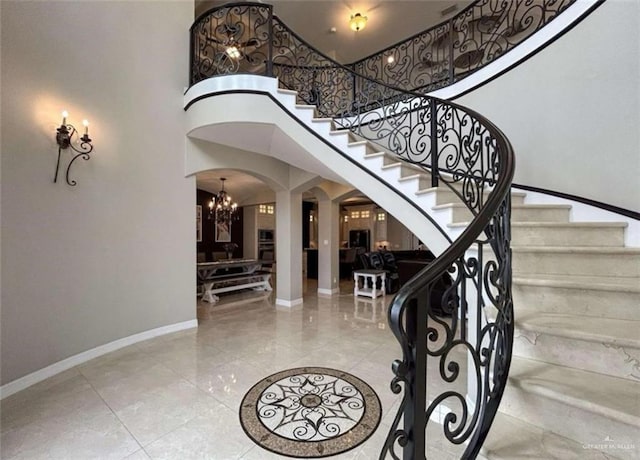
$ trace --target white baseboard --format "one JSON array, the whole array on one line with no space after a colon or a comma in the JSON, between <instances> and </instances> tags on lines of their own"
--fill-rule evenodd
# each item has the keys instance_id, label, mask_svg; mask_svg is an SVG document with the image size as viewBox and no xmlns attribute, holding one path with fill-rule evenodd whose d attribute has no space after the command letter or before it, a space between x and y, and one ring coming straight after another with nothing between
<instances>
[{"instance_id":1,"label":"white baseboard","mask_svg":"<svg viewBox=\"0 0 640 460\"><path fill-rule=\"evenodd\" d=\"M57 374L95 358L130 345L159 336L187 329L193 328L198 326L197 319L186 321L149 330L123 338L111 342L80 353L60 361L20 378L1 386L0 389L0 400L5 398Z\"/></svg>"},{"instance_id":2,"label":"white baseboard","mask_svg":"<svg viewBox=\"0 0 640 460\"><path fill-rule=\"evenodd\" d=\"M276 299L275 304L277 305L275 306L294 307L303 304L303 300L304 299L300 298L298 299L290 300L280 299Z\"/></svg>"},{"instance_id":3,"label":"white baseboard","mask_svg":"<svg viewBox=\"0 0 640 460\"><path fill-rule=\"evenodd\" d=\"M337 295L339 292L339 288L325 289L327 288L318 288L317 291L318 295L323 295L330 296Z\"/></svg>"}]
</instances>

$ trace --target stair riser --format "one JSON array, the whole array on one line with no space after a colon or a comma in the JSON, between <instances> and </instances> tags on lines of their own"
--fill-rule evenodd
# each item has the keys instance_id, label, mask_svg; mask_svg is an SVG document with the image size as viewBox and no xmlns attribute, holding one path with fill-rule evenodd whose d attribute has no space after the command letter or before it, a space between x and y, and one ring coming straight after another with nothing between
<instances>
[{"instance_id":1,"label":"stair riser","mask_svg":"<svg viewBox=\"0 0 640 460\"><path fill-rule=\"evenodd\" d=\"M518 308L523 308L536 311L617 319L640 320L640 293L634 292L627 292L568 288L548 286L529 285L514 283L513 288L514 305Z\"/></svg>"},{"instance_id":2,"label":"stair riser","mask_svg":"<svg viewBox=\"0 0 640 460\"><path fill-rule=\"evenodd\" d=\"M296 116L307 124L310 124L315 116L314 110L303 108L296 108Z\"/></svg>"},{"instance_id":3,"label":"stair riser","mask_svg":"<svg viewBox=\"0 0 640 460\"><path fill-rule=\"evenodd\" d=\"M418 174L423 174L424 170L416 166L403 166L400 173L401 177L405 177L412 176Z\"/></svg>"},{"instance_id":4,"label":"stair riser","mask_svg":"<svg viewBox=\"0 0 640 460\"><path fill-rule=\"evenodd\" d=\"M512 226L512 244L523 246L527 245L536 246L593 246L622 247L624 243L624 232L622 228L592 227L538 227Z\"/></svg>"},{"instance_id":5,"label":"stair riser","mask_svg":"<svg viewBox=\"0 0 640 460\"><path fill-rule=\"evenodd\" d=\"M437 192L437 204L462 203L461 199L454 192L449 189L439 188ZM512 194L512 205L522 205L524 201L524 196L517 195L513 196Z\"/></svg>"},{"instance_id":6,"label":"stair riser","mask_svg":"<svg viewBox=\"0 0 640 460\"><path fill-rule=\"evenodd\" d=\"M377 174L385 163L384 162L385 160L383 156L375 155L377 156L365 157L364 166L368 169L376 173ZM357 159L355 155L350 155L352 158Z\"/></svg>"},{"instance_id":7,"label":"stair riser","mask_svg":"<svg viewBox=\"0 0 640 460\"><path fill-rule=\"evenodd\" d=\"M368 153L368 146L365 144L348 144L350 145L342 150L357 161L361 162L363 157Z\"/></svg>"},{"instance_id":8,"label":"stair riser","mask_svg":"<svg viewBox=\"0 0 640 460\"><path fill-rule=\"evenodd\" d=\"M569 208L541 208L529 207L527 208L512 208L511 220L514 222L569 222Z\"/></svg>"},{"instance_id":9,"label":"stair riser","mask_svg":"<svg viewBox=\"0 0 640 460\"><path fill-rule=\"evenodd\" d=\"M584 449L600 450L616 458L627 460L632 460L640 458L640 444L637 437L639 428L591 411L587 408L575 407L541 395L529 392L517 387L517 383L510 382L506 389L501 405L502 412L583 444ZM612 444L604 440L607 438L615 440ZM606 444L611 444L612 448L607 448Z\"/></svg>"},{"instance_id":10,"label":"stair riser","mask_svg":"<svg viewBox=\"0 0 640 460\"><path fill-rule=\"evenodd\" d=\"M331 141L332 137L330 133L332 130L332 125L330 121L318 120L313 120L311 125L314 131L328 140Z\"/></svg>"},{"instance_id":11,"label":"stair riser","mask_svg":"<svg viewBox=\"0 0 640 460\"><path fill-rule=\"evenodd\" d=\"M640 382L640 349L627 346L620 346L571 338L524 330L516 327L514 347L514 355L544 362L566 366Z\"/></svg>"},{"instance_id":12,"label":"stair riser","mask_svg":"<svg viewBox=\"0 0 640 460\"><path fill-rule=\"evenodd\" d=\"M523 252L514 250L513 270L514 274L551 274L566 275L564 274L591 276L624 277L640 277L640 255L635 254L597 253L546 252Z\"/></svg>"},{"instance_id":13,"label":"stair riser","mask_svg":"<svg viewBox=\"0 0 640 460\"><path fill-rule=\"evenodd\" d=\"M569 210L564 208L554 209L556 208L512 208L511 220L514 222L568 222L569 218ZM454 208L453 218L454 218L453 222L469 222L473 217L470 211L465 208Z\"/></svg>"}]
</instances>

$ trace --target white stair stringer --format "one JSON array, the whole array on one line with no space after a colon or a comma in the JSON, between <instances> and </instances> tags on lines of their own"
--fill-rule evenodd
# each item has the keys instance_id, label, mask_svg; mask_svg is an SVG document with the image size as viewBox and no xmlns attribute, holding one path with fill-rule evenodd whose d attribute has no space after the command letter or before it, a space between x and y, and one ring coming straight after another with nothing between
<instances>
[{"instance_id":1,"label":"white stair stringer","mask_svg":"<svg viewBox=\"0 0 640 460\"><path fill-rule=\"evenodd\" d=\"M376 144L356 139L349 131L336 131L332 119L315 118L312 106L297 104L295 92L278 89L276 79L245 75L241 76L232 75L202 81L190 88L185 96L187 111L187 130L189 137L208 141L274 157L299 168L336 181L351 184L393 215L420 239L429 243L430 250L437 255L452 244L446 233L446 225L451 222L451 212L430 212L435 202L435 193L416 195L418 189L399 181L381 165L378 169L373 162L362 161L377 150ZM255 141L245 134L253 128L263 134L269 134L271 138ZM421 210L425 210L429 217L425 216ZM238 93L227 94L235 89ZM274 127L270 132L266 127ZM238 135L241 129L244 135Z\"/></svg>"}]
</instances>

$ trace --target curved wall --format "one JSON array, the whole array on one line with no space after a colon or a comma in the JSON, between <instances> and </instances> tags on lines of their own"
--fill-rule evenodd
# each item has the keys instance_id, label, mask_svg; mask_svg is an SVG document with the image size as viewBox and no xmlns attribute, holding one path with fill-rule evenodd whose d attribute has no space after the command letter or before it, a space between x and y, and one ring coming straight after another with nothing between
<instances>
[{"instance_id":1,"label":"curved wall","mask_svg":"<svg viewBox=\"0 0 640 460\"><path fill-rule=\"evenodd\" d=\"M184 177L184 115L181 96L188 81L188 30L193 18L193 2L1 2L2 114L2 264L1 360L2 385L97 347L122 347L120 339L154 330L158 333L195 324L195 179ZM70 188L63 180L53 183L57 152L54 137L62 108L69 110L69 122L78 126L85 117L90 120L95 149L90 161L77 161L71 172L79 185Z\"/></svg>"},{"instance_id":2,"label":"curved wall","mask_svg":"<svg viewBox=\"0 0 640 460\"><path fill-rule=\"evenodd\" d=\"M635 0L609 0L573 29L524 63L482 87L458 99L459 103L479 111L503 130L512 143L516 153L516 172L513 183L528 185L584 197L635 211L640 211L640 75L639 67L640 43L640 3Z\"/></svg>"}]
</instances>

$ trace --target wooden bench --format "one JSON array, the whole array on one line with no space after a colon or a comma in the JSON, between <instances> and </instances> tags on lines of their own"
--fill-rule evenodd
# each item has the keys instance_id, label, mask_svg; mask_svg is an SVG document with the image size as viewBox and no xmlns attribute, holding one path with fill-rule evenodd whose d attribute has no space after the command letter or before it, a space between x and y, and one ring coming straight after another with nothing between
<instances>
[{"instance_id":1,"label":"wooden bench","mask_svg":"<svg viewBox=\"0 0 640 460\"><path fill-rule=\"evenodd\" d=\"M215 304L219 301L219 297L215 294L251 288L258 291L272 291L270 280L271 273L266 271L255 271L251 273L236 273L220 275L202 281L203 292L202 297L203 301Z\"/></svg>"}]
</instances>

